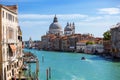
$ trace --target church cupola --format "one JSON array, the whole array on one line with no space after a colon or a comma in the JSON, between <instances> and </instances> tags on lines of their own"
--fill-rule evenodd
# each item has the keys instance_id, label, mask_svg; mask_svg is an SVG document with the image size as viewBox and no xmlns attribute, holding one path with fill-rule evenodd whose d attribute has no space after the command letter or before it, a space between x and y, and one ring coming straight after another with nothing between
<instances>
[{"instance_id":1,"label":"church cupola","mask_svg":"<svg viewBox=\"0 0 120 80\"><path fill-rule=\"evenodd\" d=\"M50 24L49 29L49 34L58 34L62 35L63 34L62 30L62 26L58 23L58 19L57 19L56 15L55 15L52 23Z\"/></svg>"},{"instance_id":2,"label":"church cupola","mask_svg":"<svg viewBox=\"0 0 120 80\"><path fill-rule=\"evenodd\" d=\"M54 22L58 22L58 20L56 16L56 14L53 21Z\"/></svg>"}]
</instances>

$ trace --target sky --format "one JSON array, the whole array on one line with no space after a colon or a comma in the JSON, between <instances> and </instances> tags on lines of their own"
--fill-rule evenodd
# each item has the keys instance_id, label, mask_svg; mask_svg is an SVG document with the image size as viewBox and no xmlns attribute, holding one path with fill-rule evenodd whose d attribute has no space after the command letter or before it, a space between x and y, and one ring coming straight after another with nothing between
<instances>
[{"instance_id":1,"label":"sky","mask_svg":"<svg viewBox=\"0 0 120 80\"><path fill-rule=\"evenodd\" d=\"M85 34L89 33L94 35L94 37L103 37L103 33L108 30L114 25L116 25L119 21L120 23L120 0L0 0L0 4L7 5L18 5L18 16L19 24L21 28L23 36L23 41L28 40L31 36L32 40L41 40L41 36L45 35L49 30L49 27L52 22L55 15L56 14L59 23L62 27L62 29L63 31L66 25L68 23L66 22L73 23L74 21L76 30L75 31L76 33Z\"/></svg>"}]
</instances>

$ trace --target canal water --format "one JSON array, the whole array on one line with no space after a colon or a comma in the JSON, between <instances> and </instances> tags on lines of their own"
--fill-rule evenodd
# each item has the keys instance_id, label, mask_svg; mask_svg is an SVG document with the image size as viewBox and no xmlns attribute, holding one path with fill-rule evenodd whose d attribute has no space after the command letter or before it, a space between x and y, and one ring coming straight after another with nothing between
<instances>
[{"instance_id":1,"label":"canal water","mask_svg":"<svg viewBox=\"0 0 120 80\"><path fill-rule=\"evenodd\" d=\"M39 60L39 63L40 67L39 65L40 70L39 75L39 80L47 80L46 77L46 69L51 68L51 79L48 80L120 80L120 62L113 62L106 60L105 59L98 56L85 54L74 53L64 52L58 52L46 51L42 51L34 50L24 49L24 51L32 52L33 53L37 56ZM83 56L87 59L85 60L81 60L81 56L82 58ZM32 70L36 69L35 68L35 66L32 66ZM42 56L44 56L44 63L42 60Z\"/></svg>"}]
</instances>

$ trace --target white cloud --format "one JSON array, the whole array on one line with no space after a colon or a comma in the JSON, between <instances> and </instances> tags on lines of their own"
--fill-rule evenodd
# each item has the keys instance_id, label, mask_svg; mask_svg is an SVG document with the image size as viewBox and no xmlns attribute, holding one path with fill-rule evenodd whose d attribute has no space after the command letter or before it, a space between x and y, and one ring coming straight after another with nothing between
<instances>
[{"instance_id":1,"label":"white cloud","mask_svg":"<svg viewBox=\"0 0 120 80\"><path fill-rule=\"evenodd\" d=\"M103 14L111 14L109 15L114 14L120 14L120 9L118 8L102 8L97 10L100 12L98 13Z\"/></svg>"},{"instance_id":2,"label":"white cloud","mask_svg":"<svg viewBox=\"0 0 120 80\"><path fill-rule=\"evenodd\" d=\"M45 25L47 24L49 23L46 21L20 21L21 26L30 27L38 27L40 25L40 28L41 27L47 26ZM41 26L42 25L43 25L45 26Z\"/></svg>"},{"instance_id":3,"label":"white cloud","mask_svg":"<svg viewBox=\"0 0 120 80\"><path fill-rule=\"evenodd\" d=\"M96 16L94 17L88 17L83 20L83 21L88 22L99 20L104 18L101 16Z\"/></svg>"},{"instance_id":4,"label":"white cloud","mask_svg":"<svg viewBox=\"0 0 120 80\"><path fill-rule=\"evenodd\" d=\"M20 14L19 17L21 19L34 19L32 20L41 19L49 19L54 17L56 15L49 15L35 14ZM57 14L58 19L60 17L62 19L72 19L83 18L87 17L87 15L77 14Z\"/></svg>"},{"instance_id":5,"label":"white cloud","mask_svg":"<svg viewBox=\"0 0 120 80\"><path fill-rule=\"evenodd\" d=\"M47 15L35 14L20 14L19 17L21 19L39 19L43 18L41 19L45 18L44 19L48 18L52 18L54 16L52 15Z\"/></svg>"}]
</instances>

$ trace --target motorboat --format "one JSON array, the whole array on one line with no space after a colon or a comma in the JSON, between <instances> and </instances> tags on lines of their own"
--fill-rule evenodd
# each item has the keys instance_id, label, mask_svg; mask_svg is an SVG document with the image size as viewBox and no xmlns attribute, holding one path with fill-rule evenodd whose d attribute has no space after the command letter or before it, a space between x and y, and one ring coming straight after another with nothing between
<instances>
[{"instance_id":1,"label":"motorboat","mask_svg":"<svg viewBox=\"0 0 120 80\"><path fill-rule=\"evenodd\" d=\"M85 57L82 57L81 60L85 60Z\"/></svg>"}]
</instances>

